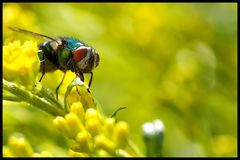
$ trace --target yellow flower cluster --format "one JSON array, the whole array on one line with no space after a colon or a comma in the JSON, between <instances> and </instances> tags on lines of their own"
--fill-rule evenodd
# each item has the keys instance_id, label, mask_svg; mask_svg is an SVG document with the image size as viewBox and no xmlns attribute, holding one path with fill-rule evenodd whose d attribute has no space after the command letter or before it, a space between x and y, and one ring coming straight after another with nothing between
<instances>
[{"instance_id":1,"label":"yellow flower cluster","mask_svg":"<svg viewBox=\"0 0 240 160\"><path fill-rule=\"evenodd\" d=\"M69 152L70 156L78 156L82 157L91 156L118 156L119 149L124 149L126 146L129 133L129 129L127 123L122 121L116 122L114 118L110 118L102 117L97 110L93 108L89 108L85 111L81 102L74 102L70 108L70 112L63 117L58 115L53 121L55 127L67 137L71 140L71 146Z\"/></svg>"},{"instance_id":2,"label":"yellow flower cluster","mask_svg":"<svg viewBox=\"0 0 240 160\"><path fill-rule=\"evenodd\" d=\"M20 41L14 41L10 43L7 43L9 44L3 46L3 75L4 79L11 81L20 83L26 86L32 86L34 83L35 78L39 70L39 61L37 57L37 42L33 41L27 41L23 43L25 44L21 44Z\"/></svg>"},{"instance_id":3,"label":"yellow flower cluster","mask_svg":"<svg viewBox=\"0 0 240 160\"><path fill-rule=\"evenodd\" d=\"M11 136L8 141L8 144L5 146L3 146L3 157L52 157L52 154L47 151L43 151L40 153L34 152L32 147L28 141L23 137Z\"/></svg>"}]
</instances>

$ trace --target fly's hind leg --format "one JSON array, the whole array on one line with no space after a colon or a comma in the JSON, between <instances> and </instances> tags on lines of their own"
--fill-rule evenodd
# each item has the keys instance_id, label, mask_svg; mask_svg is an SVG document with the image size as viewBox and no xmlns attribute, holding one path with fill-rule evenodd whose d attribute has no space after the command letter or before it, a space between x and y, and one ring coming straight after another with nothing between
<instances>
[{"instance_id":1,"label":"fly's hind leg","mask_svg":"<svg viewBox=\"0 0 240 160\"><path fill-rule=\"evenodd\" d=\"M64 72L64 75L59 85L57 86L56 91L56 98L58 101L58 91L63 82L65 78L66 72Z\"/></svg>"}]
</instances>

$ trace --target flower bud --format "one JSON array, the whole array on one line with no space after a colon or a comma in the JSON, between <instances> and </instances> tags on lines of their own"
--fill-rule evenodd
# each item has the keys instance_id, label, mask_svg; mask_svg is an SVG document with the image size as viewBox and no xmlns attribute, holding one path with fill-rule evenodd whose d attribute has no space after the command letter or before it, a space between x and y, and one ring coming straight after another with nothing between
<instances>
[{"instance_id":1,"label":"flower bud","mask_svg":"<svg viewBox=\"0 0 240 160\"><path fill-rule=\"evenodd\" d=\"M75 113L82 122L84 122L84 120L85 112L81 102L74 102L71 106L70 111L71 113Z\"/></svg>"},{"instance_id":2,"label":"flower bud","mask_svg":"<svg viewBox=\"0 0 240 160\"><path fill-rule=\"evenodd\" d=\"M100 119L98 113L95 109L91 108L87 110L85 116L85 123L86 129L90 132L92 136L94 136L98 134L99 134L100 128Z\"/></svg>"},{"instance_id":3,"label":"flower bud","mask_svg":"<svg viewBox=\"0 0 240 160\"><path fill-rule=\"evenodd\" d=\"M94 109L92 108L88 108L90 109L87 109L85 116L85 120L88 120L94 118L99 118L98 112Z\"/></svg>"},{"instance_id":4,"label":"flower bud","mask_svg":"<svg viewBox=\"0 0 240 160\"><path fill-rule=\"evenodd\" d=\"M33 150L31 146L28 142L27 140L22 137L19 137L11 136L9 140L9 145L8 145L14 156L23 157L27 157L32 156L33 152Z\"/></svg>"},{"instance_id":5,"label":"flower bud","mask_svg":"<svg viewBox=\"0 0 240 160\"><path fill-rule=\"evenodd\" d=\"M111 155L115 155L115 151L116 147L114 143L115 142L113 142L104 136L102 135L98 135L94 137L94 142L97 148L98 148L102 149L106 151Z\"/></svg>"},{"instance_id":6,"label":"flower bud","mask_svg":"<svg viewBox=\"0 0 240 160\"><path fill-rule=\"evenodd\" d=\"M87 130L91 133L92 136L97 136L95 135L99 134L100 130L100 120L98 118L94 117L94 118L87 120L85 125Z\"/></svg>"},{"instance_id":7,"label":"flower bud","mask_svg":"<svg viewBox=\"0 0 240 160\"><path fill-rule=\"evenodd\" d=\"M104 122L103 127L103 131L105 136L111 138L112 134L115 124L115 119L113 118L105 118L103 124Z\"/></svg>"},{"instance_id":8,"label":"flower bud","mask_svg":"<svg viewBox=\"0 0 240 160\"><path fill-rule=\"evenodd\" d=\"M147 156L161 156L161 152L163 140L164 130L164 126L161 120L154 120L156 121L144 123L142 127L143 132L143 136L146 148Z\"/></svg>"},{"instance_id":9,"label":"flower bud","mask_svg":"<svg viewBox=\"0 0 240 160\"><path fill-rule=\"evenodd\" d=\"M129 134L129 129L127 123L123 121L121 121L117 123L114 128L113 134L113 138L112 138L113 140L119 148L123 148L127 143L127 139Z\"/></svg>"},{"instance_id":10,"label":"flower bud","mask_svg":"<svg viewBox=\"0 0 240 160\"><path fill-rule=\"evenodd\" d=\"M69 137L75 138L77 134L83 127L80 121L75 113L69 113L65 115L65 119L67 123L68 127L70 130L70 134L71 136Z\"/></svg>"},{"instance_id":11,"label":"flower bud","mask_svg":"<svg viewBox=\"0 0 240 160\"><path fill-rule=\"evenodd\" d=\"M76 137L76 140L79 144L81 153L82 152L88 152L92 149L93 145L91 139L91 135L86 131L82 131L78 133Z\"/></svg>"},{"instance_id":12,"label":"flower bud","mask_svg":"<svg viewBox=\"0 0 240 160\"><path fill-rule=\"evenodd\" d=\"M66 120L61 116L57 116L53 121L54 126L61 132L66 136L69 137L71 137L71 133L68 125Z\"/></svg>"}]
</instances>

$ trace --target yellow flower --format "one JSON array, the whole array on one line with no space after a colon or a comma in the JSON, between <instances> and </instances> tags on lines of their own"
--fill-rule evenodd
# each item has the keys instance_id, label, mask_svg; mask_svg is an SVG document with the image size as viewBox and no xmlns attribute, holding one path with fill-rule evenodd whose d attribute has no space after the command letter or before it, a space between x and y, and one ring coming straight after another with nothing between
<instances>
[{"instance_id":1,"label":"yellow flower","mask_svg":"<svg viewBox=\"0 0 240 160\"><path fill-rule=\"evenodd\" d=\"M126 146L127 142L127 138L129 134L129 129L127 123L123 121L121 121L117 123L114 128L113 133L112 140L113 138L113 140L119 148L124 148Z\"/></svg>"},{"instance_id":2,"label":"yellow flower","mask_svg":"<svg viewBox=\"0 0 240 160\"><path fill-rule=\"evenodd\" d=\"M80 101L72 103L70 107L70 113L66 114L65 117L56 117L53 121L56 128L61 132L68 138L72 140L72 146L69 154L73 156L115 156L119 153L118 150L126 148L126 146L129 134L129 129L127 123L122 121L116 123L113 118L107 118L102 116L97 110L93 108L89 108L85 110L81 102Z\"/></svg>"},{"instance_id":3,"label":"yellow flower","mask_svg":"<svg viewBox=\"0 0 240 160\"><path fill-rule=\"evenodd\" d=\"M43 151L40 153L38 153L34 152L33 148L29 142L20 134L22 136L19 136L19 134L17 134L9 137L8 143L4 146L3 147L3 157L52 157L53 155L47 151Z\"/></svg>"},{"instance_id":4,"label":"yellow flower","mask_svg":"<svg viewBox=\"0 0 240 160\"><path fill-rule=\"evenodd\" d=\"M13 153L17 156L31 156L33 154L33 150L31 146L27 140L22 137L19 138L15 137L10 137L9 142L9 147Z\"/></svg>"},{"instance_id":5,"label":"yellow flower","mask_svg":"<svg viewBox=\"0 0 240 160\"><path fill-rule=\"evenodd\" d=\"M35 78L39 70L39 61L37 55L37 43L34 41L27 41L23 44L20 43L20 41L15 41L13 42L3 46L3 77L7 80L17 82L25 85L26 86L31 86L34 84Z\"/></svg>"}]
</instances>

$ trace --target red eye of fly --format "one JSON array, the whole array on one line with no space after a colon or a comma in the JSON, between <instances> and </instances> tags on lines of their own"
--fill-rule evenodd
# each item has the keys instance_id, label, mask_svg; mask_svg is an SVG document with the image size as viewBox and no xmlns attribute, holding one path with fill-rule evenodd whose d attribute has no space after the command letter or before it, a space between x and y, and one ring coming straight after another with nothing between
<instances>
[{"instance_id":1,"label":"red eye of fly","mask_svg":"<svg viewBox=\"0 0 240 160\"><path fill-rule=\"evenodd\" d=\"M86 57L88 50L87 48L80 48L76 49L73 53L73 59L76 61L74 62L79 62L80 61L84 58Z\"/></svg>"}]
</instances>

